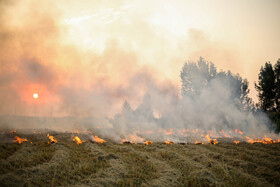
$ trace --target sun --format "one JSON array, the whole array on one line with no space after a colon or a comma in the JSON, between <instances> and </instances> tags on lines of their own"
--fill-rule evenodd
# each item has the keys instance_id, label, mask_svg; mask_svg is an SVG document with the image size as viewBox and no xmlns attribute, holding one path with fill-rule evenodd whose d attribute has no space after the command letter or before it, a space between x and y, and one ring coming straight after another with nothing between
<instances>
[{"instance_id":1,"label":"sun","mask_svg":"<svg viewBox=\"0 0 280 187\"><path fill-rule=\"evenodd\" d=\"M33 96L34 99L37 99L39 97L38 93L34 93Z\"/></svg>"}]
</instances>

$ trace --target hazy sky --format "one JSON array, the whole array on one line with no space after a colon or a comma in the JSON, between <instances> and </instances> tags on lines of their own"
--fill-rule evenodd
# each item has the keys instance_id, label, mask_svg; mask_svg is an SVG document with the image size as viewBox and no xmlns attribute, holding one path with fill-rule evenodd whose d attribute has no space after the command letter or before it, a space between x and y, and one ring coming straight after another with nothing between
<instances>
[{"instance_id":1,"label":"hazy sky","mask_svg":"<svg viewBox=\"0 0 280 187\"><path fill-rule=\"evenodd\" d=\"M68 0L46 1L0 1L0 81L1 101L0 114L11 114L15 113L24 115L58 113L66 115L103 115L120 110L121 104L126 98L135 106L146 92L167 92L175 95L179 93L180 87L179 74L185 61L195 61L201 56L215 64L218 69L230 70L234 73L239 73L243 78L247 78L250 84L251 96L256 102L256 93L254 86L260 68L266 61L270 61L274 64L280 56L280 0L203 0L145 1L141 0L103 1L73 1ZM40 97L35 101L31 95L37 91Z\"/></svg>"}]
</instances>

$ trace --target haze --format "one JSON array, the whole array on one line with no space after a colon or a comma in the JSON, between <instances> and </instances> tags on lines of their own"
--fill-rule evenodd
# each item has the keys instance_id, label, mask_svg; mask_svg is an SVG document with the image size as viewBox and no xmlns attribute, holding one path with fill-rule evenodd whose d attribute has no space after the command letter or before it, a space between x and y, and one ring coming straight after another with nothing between
<instances>
[{"instance_id":1,"label":"haze","mask_svg":"<svg viewBox=\"0 0 280 187\"><path fill-rule=\"evenodd\" d=\"M276 0L266 1L255 0L241 1L234 0L230 1L144 1L64 1L0 1L0 114L20 115L61 116L67 115L84 116L101 116L112 115L120 111L124 100L128 100L133 107L137 106L147 92L156 95L166 95L170 97L180 95L180 72L183 65L186 61L196 61L201 56L215 64L218 69L230 70L234 73L238 73L250 82L251 97L257 102L256 93L254 86L260 68L266 61L270 61L274 64L279 57L280 45L280 11L280 2ZM38 93L39 99L33 99L33 93Z\"/></svg>"}]
</instances>

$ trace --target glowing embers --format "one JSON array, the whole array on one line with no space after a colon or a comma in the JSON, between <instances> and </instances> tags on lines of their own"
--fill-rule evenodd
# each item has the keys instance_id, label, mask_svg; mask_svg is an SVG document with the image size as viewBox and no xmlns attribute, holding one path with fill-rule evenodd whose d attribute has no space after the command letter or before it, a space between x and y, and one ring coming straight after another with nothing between
<instances>
[{"instance_id":1,"label":"glowing embers","mask_svg":"<svg viewBox=\"0 0 280 187\"><path fill-rule=\"evenodd\" d=\"M15 136L13 142L18 142L20 144L24 142L29 141L27 139L18 137L19 136Z\"/></svg>"},{"instance_id":2,"label":"glowing embers","mask_svg":"<svg viewBox=\"0 0 280 187\"><path fill-rule=\"evenodd\" d=\"M50 136L48 133L47 136L50 140L50 142L47 142L50 144L59 142L53 137L55 136Z\"/></svg>"},{"instance_id":3,"label":"glowing embers","mask_svg":"<svg viewBox=\"0 0 280 187\"><path fill-rule=\"evenodd\" d=\"M74 141L79 145L87 141L81 140L78 136L74 136L73 141Z\"/></svg>"}]
</instances>

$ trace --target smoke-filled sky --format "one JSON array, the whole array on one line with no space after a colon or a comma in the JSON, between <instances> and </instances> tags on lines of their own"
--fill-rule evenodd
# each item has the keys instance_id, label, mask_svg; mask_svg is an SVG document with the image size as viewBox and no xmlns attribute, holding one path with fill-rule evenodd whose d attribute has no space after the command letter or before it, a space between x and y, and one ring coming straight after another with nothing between
<instances>
[{"instance_id":1,"label":"smoke-filled sky","mask_svg":"<svg viewBox=\"0 0 280 187\"><path fill-rule=\"evenodd\" d=\"M72 1L68 0L48 1L32 1L0 0L0 114L35 115L53 115L100 116L111 115L121 110L123 101L128 100L133 107L137 106L147 91L154 98L170 102L180 94L180 72L183 65L186 61L196 61L201 56L215 64L218 69L230 70L234 73L238 73L250 82L251 97L257 102L254 86L260 68L266 61L270 61L274 64L280 56L280 10L280 0L250 0L246 1L232 0L153 1L131 0L109 1ZM39 99L33 99L33 93L39 93Z\"/></svg>"}]
</instances>

